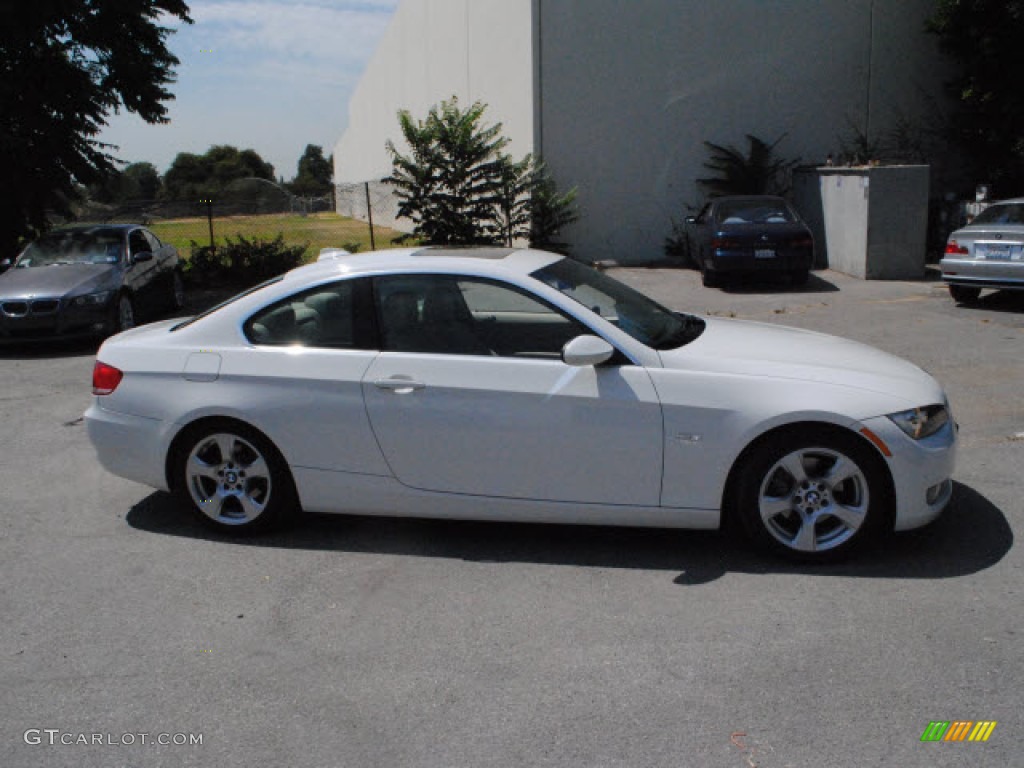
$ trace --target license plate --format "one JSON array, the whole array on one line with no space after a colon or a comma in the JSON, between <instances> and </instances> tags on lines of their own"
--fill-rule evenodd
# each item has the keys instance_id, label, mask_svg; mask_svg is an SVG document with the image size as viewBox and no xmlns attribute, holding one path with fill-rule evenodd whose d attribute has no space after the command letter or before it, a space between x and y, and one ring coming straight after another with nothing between
<instances>
[{"instance_id":1,"label":"license plate","mask_svg":"<svg viewBox=\"0 0 1024 768\"><path fill-rule=\"evenodd\" d=\"M755 259L768 259L775 258L776 254L775 250L771 249L755 249L754 254Z\"/></svg>"},{"instance_id":2,"label":"license plate","mask_svg":"<svg viewBox=\"0 0 1024 768\"><path fill-rule=\"evenodd\" d=\"M1021 257L1021 246L1016 244L1004 244L983 243L975 245L975 256L980 259L1004 261L1009 260L1019 260Z\"/></svg>"}]
</instances>

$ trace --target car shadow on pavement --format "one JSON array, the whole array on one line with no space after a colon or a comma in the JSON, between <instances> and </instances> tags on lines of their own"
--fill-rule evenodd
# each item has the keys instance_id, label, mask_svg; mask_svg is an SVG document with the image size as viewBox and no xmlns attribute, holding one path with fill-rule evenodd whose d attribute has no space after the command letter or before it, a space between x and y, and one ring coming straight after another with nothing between
<instances>
[{"instance_id":1,"label":"car shadow on pavement","mask_svg":"<svg viewBox=\"0 0 1024 768\"><path fill-rule=\"evenodd\" d=\"M1024 312L1024 291L1006 290L998 290L991 292L987 292L975 301L968 304L958 303L958 307L966 311L973 309L981 309L991 311L1020 314Z\"/></svg>"},{"instance_id":2,"label":"car shadow on pavement","mask_svg":"<svg viewBox=\"0 0 1024 768\"><path fill-rule=\"evenodd\" d=\"M787 275L782 273L748 274L741 274L729 277L721 286L722 293L730 294L771 294L784 293L791 294L836 292L840 290L835 284L817 274L812 271L804 285L794 286Z\"/></svg>"},{"instance_id":3,"label":"car shadow on pavement","mask_svg":"<svg viewBox=\"0 0 1024 768\"><path fill-rule=\"evenodd\" d=\"M208 529L181 508L169 493L155 492L142 500L127 513L127 522L136 529L153 533L222 542L232 546L265 547L460 559L475 562L510 562L672 572L677 585L699 585L714 581L729 573L802 573L812 576L844 576L923 579L952 578L981 571L999 562L1013 546L1013 533L1003 513L974 489L956 483L952 505L936 523L922 530L891 537L873 548L842 563L825 566L794 563L754 553L729 536L721 532L558 525L495 523L309 514L289 530L253 537L233 538Z\"/></svg>"},{"instance_id":4,"label":"car shadow on pavement","mask_svg":"<svg viewBox=\"0 0 1024 768\"><path fill-rule=\"evenodd\" d=\"M0 359L13 360L54 359L72 357L95 356L102 340L98 338L79 338L75 339L53 339L29 341L4 341L0 346Z\"/></svg>"}]
</instances>

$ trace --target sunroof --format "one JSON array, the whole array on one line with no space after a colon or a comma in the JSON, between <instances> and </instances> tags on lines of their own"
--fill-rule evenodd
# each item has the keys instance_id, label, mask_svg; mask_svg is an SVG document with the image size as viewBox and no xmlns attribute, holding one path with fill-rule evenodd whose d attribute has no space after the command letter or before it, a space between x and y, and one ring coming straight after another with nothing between
<instances>
[{"instance_id":1,"label":"sunroof","mask_svg":"<svg viewBox=\"0 0 1024 768\"><path fill-rule=\"evenodd\" d=\"M505 258L516 251L515 249L506 247L480 246L446 246L442 247L428 247L415 252L413 256L442 257L475 258L496 260Z\"/></svg>"}]
</instances>

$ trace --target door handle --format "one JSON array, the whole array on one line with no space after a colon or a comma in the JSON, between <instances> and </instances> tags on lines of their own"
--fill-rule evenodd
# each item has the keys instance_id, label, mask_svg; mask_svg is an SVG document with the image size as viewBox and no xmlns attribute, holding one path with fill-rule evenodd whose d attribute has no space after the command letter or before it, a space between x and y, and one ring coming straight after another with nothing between
<instances>
[{"instance_id":1,"label":"door handle","mask_svg":"<svg viewBox=\"0 0 1024 768\"><path fill-rule=\"evenodd\" d=\"M397 394L408 394L414 391L424 389L426 385L421 382L415 381L410 378L395 377L384 379L378 379L373 382L376 387L380 389L391 391Z\"/></svg>"}]
</instances>

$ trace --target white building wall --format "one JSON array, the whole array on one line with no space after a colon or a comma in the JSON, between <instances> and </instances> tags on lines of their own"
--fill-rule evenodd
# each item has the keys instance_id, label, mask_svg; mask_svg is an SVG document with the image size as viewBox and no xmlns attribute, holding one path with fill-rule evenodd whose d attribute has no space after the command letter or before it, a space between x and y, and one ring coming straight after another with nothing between
<instances>
[{"instance_id":1,"label":"white building wall","mask_svg":"<svg viewBox=\"0 0 1024 768\"><path fill-rule=\"evenodd\" d=\"M770 141L787 134L778 148L780 154L816 163L838 150L840 137L850 133L850 120L864 130L869 118L872 135L887 129L899 114L911 118L926 113L931 98L941 100L941 70L934 40L924 33L924 21L935 6L930 0L634 0L537 0L539 19L538 147L562 187L578 185L582 217L567 235L577 257L629 263L659 259L673 219L680 220L701 198L695 179L707 175L705 140L746 149L745 133Z\"/></svg>"},{"instance_id":2,"label":"white building wall","mask_svg":"<svg viewBox=\"0 0 1024 768\"><path fill-rule=\"evenodd\" d=\"M943 70L934 39L923 31L935 0L584 0L404 0L352 99L348 129L335 147L335 177L340 183L381 179L391 172L384 141L400 139L395 112L402 107L422 118L431 106L455 94L466 104L478 99L488 104L488 121L503 123L512 154L541 153L562 189L578 186L581 219L566 234L579 258L633 263L660 259L672 219L681 220L701 196L695 179L707 174L705 140L746 149L745 133L770 141L786 134L778 153L816 165L836 151L853 123L877 138L899 117L915 119L942 101ZM365 195L339 196L339 211L365 217ZM378 186L372 193L375 223L395 223L382 215L387 193Z\"/></svg>"},{"instance_id":3,"label":"white building wall","mask_svg":"<svg viewBox=\"0 0 1024 768\"><path fill-rule=\"evenodd\" d=\"M403 145L396 112L407 108L416 119L423 119L431 107L455 95L465 107L477 100L487 103L486 124L503 123L503 134L512 141L506 150L516 158L533 151L533 123L534 119L531 0L403 0L350 101L348 128L334 148L335 178L339 185L339 211L365 217L365 191L353 187L351 196L344 194L345 184L379 180L391 174L391 162L384 145L391 138L402 152ZM377 184L371 187L375 223L404 225L387 216L386 189Z\"/></svg>"}]
</instances>

